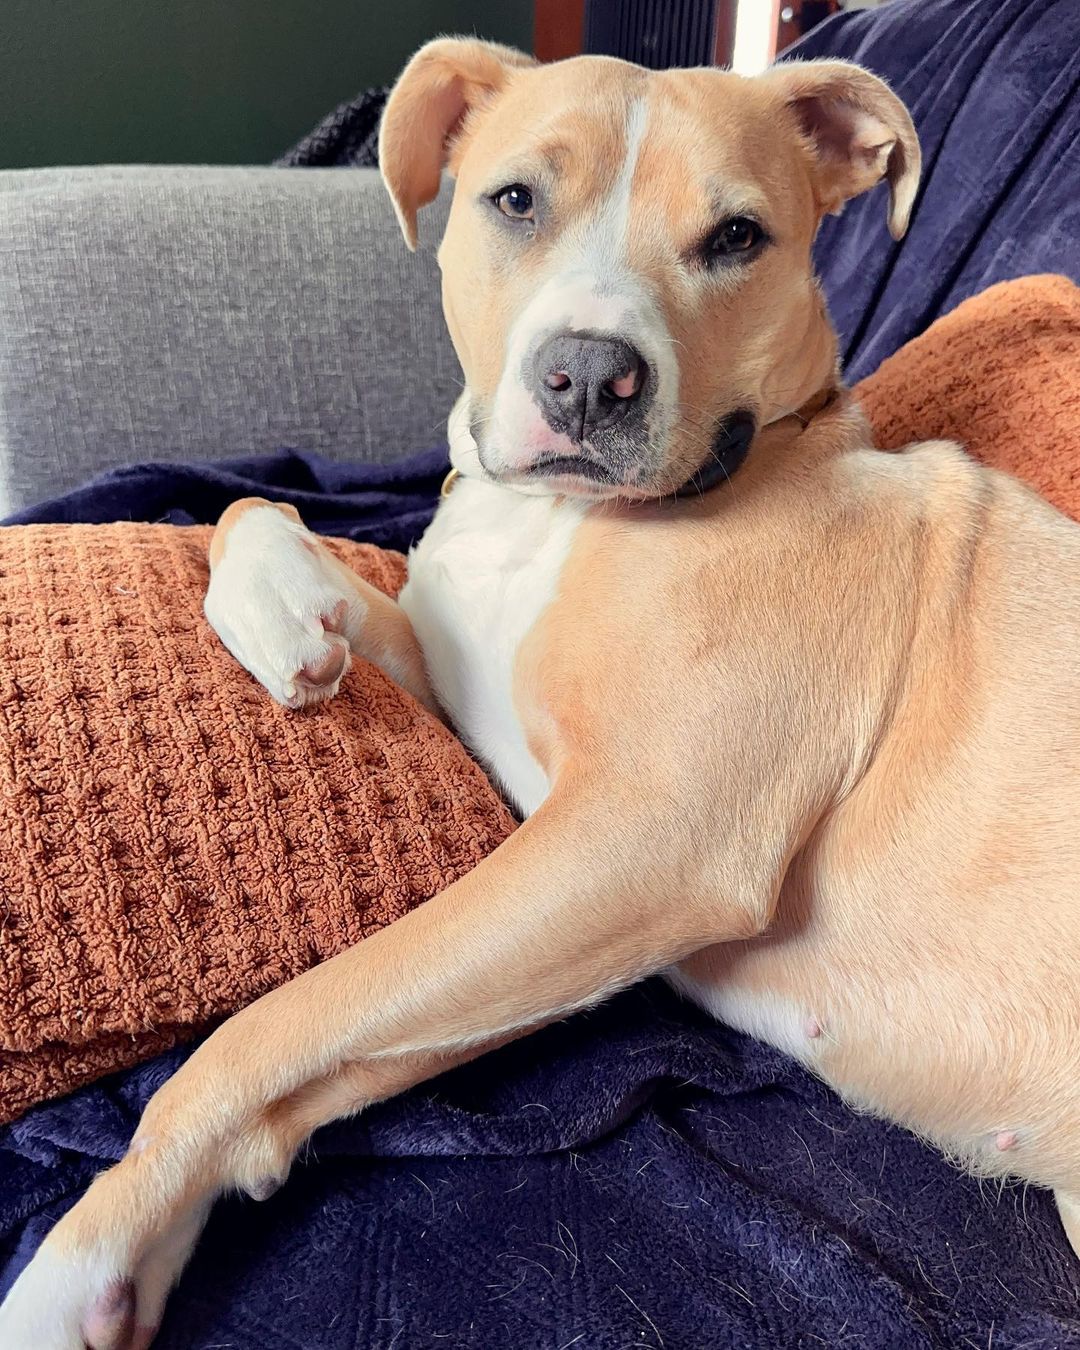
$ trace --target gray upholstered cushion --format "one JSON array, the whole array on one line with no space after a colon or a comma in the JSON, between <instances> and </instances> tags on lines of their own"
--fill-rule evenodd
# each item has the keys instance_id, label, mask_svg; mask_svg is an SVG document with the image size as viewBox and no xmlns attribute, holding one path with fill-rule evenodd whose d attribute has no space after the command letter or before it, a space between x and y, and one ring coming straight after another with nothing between
<instances>
[{"instance_id":1,"label":"gray upholstered cushion","mask_svg":"<svg viewBox=\"0 0 1080 1350\"><path fill-rule=\"evenodd\" d=\"M420 253L406 251L383 187L374 171L240 168L110 167L0 173L0 514L81 482L104 467L137 460L215 458L291 446L364 461L390 459L439 441L461 378L442 320L434 252L449 196L425 214Z\"/></svg>"}]
</instances>

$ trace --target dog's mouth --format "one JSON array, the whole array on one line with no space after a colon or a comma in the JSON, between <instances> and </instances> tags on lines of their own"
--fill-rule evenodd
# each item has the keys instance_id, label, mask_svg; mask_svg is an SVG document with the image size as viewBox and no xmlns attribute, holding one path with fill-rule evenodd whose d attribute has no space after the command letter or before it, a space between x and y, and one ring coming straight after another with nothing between
<instances>
[{"instance_id":1,"label":"dog's mouth","mask_svg":"<svg viewBox=\"0 0 1080 1350\"><path fill-rule=\"evenodd\" d=\"M541 457L530 466L526 475L533 478L556 479L569 478L614 487L626 487L624 478L613 470L610 466L583 453L575 455L550 455Z\"/></svg>"},{"instance_id":2,"label":"dog's mouth","mask_svg":"<svg viewBox=\"0 0 1080 1350\"><path fill-rule=\"evenodd\" d=\"M604 454L590 441L569 449L541 453L525 464L505 466L492 461L490 449L479 436L479 418L471 419L470 427L480 468L493 481L525 490L597 500L618 498L641 501L669 497L698 497L731 480L745 461L757 429L757 416L749 409L739 408L718 419L708 446L689 459L690 473L685 466L679 475L670 459L636 444L632 449L612 444Z\"/></svg>"},{"instance_id":3,"label":"dog's mouth","mask_svg":"<svg viewBox=\"0 0 1080 1350\"><path fill-rule=\"evenodd\" d=\"M508 467L493 462L489 451L474 435L479 464L484 473L493 481L517 488L555 495L580 497L592 500L623 496L630 497L649 496L649 491L641 483L641 466L636 462L627 462L626 457L601 455L582 445L578 450L542 453L526 464Z\"/></svg>"},{"instance_id":4,"label":"dog's mouth","mask_svg":"<svg viewBox=\"0 0 1080 1350\"><path fill-rule=\"evenodd\" d=\"M658 494L633 471L628 477L615 468L586 454L578 455L551 455L538 460L522 471L502 472L492 475L496 480L519 489L595 502L606 500L647 500Z\"/></svg>"},{"instance_id":5,"label":"dog's mouth","mask_svg":"<svg viewBox=\"0 0 1080 1350\"><path fill-rule=\"evenodd\" d=\"M673 493L678 497L701 496L732 479L744 463L757 430L757 416L748 409L737 409L718 421L707 453L694 471ZM550 455L541 457L530 467L528 476L533 479L568 481L587 484L595 492L596 487L614 489L614 494L637 498L670 495L672 488L662 493L652 483L642 482L641 473L622 474L606 462L582 452L576 455Z\"/></svg>"}]
</instances>

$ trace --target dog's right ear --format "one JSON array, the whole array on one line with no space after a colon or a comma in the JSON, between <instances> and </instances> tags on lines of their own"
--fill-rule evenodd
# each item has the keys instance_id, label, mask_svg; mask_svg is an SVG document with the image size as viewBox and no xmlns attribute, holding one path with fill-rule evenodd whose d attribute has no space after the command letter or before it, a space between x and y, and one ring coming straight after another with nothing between
<instances>
[{"instance_id":1,"label":"dog's right ear","mask_svg":"<svg viewBox=\"0 0 1080 1350\"><path fill-rule=\"evenodd\" d=\"M818 203L823 212L838 212L846 200L867 190L883 179L888 181L890 196L889 227L894 239L900 240L907 229L920 177L920 145L909 111L883 80L845 60L782 61L759 77L781 92L789 109L794 113L813 156Z\"/></svg>"},{"instance_id":2,"label":"dog's right ear","mask_svg":"<svg viewBox=\"0 0 1080 1350\"><path fill-rule=\"evenodd\" d=\"M453 142L459 137L470 113L496 95L503 87L513 69L535 64L531 57L504 45L463 38L440 38L426 44L411 59L392 90L381 121L378 150L380 168L409 249L417 247L417 211L435 199Z\"/></svg>"}]
</instances>

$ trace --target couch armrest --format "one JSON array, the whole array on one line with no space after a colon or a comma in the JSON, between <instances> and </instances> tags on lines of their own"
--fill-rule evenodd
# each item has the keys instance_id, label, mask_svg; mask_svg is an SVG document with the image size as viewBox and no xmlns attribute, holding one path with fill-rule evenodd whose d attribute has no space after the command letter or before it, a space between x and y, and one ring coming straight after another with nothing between
<instances>
[{"instance_id":1,"label":"couch armrest","mask_svg":"<svg viewBox=\"0 0 1080 1350\"><path fill-rule=\"evenodd\" d=\"M425 217L420 252L407 253L378 174L369 170L135 167L0 172L0 515L71 487L109 466L133 461L210 459L294 447L361 462L391 459L438 442L460 384L460 372L442 320L434 249L448 206L448 191Z\"/></svg>"}]
</instances>

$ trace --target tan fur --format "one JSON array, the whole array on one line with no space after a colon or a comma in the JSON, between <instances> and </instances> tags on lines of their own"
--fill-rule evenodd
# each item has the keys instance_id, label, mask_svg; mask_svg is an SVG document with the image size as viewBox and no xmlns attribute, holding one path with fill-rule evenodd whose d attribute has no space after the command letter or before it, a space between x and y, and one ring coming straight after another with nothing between
<instances>
[{"instance_id":1,"label":"tan fur","mask_svg":"<svg viewBox=\"0 0 1080 1350\"><path fill-rule=\"evenodd\" d=\"M327 565L363 600L364 620L345 632L352 652L381 667L428 709L439 714L438 704L431 690L424 664L423 656L406 616L394 601L358 576L338 560L319 542L313 541Z\"/></svg>"},{"instance_id":2,"label":"tan fur","mask_svg":"<svg viewBox=\"0 0 1080 1350\"><path fill-rule=\"evenodd\" d=\"M397 85L380 128L379 159L409 248L415 248L417 241L416 215L419 209L433 200L438 191L448 139L461 129L466 119L502 90L514 67L532 65L531 59L512 49L484 42L443 39L428 44L411 62L412 78Z\"/></svg>"},{"instance_id":3,"label":"tan fur","mask_svg":"<svg viewBox=\"0 0 1080 1350\"><path fill-rule=\"evenodd\" d=\"M1080 531L1016 483L939 444L888 456L871 451L859 412L843 397L809 424L788 416L760 432L735 482L698 500L600 503L579 528L555 598L518 651L515 697L530 743L554 782L548 800L476 871L403 920L256 1003L223 1026L153 1098L126 1159L101 1177L45 1243L53 1258L105 1250L112 1265L140 1281L169 1233L182 1248L212 1197L233 1184L262 1194L312 1128L675 963L701 989L773 1001L813 1027L793 1051L855 1103L899 1120L984 1172L1011 1172L1054 1188L1074 1247L1080 1225L1080 699ZM667 462L669 488L700 460L703 430L722 411L751 399L766 423L832 380L836 351L808 258L821 213L884 174L892 183L894 228L904 225L919 161L907 114L880 82L841 63L780 69L755 82L712 71L653 74L601 59L539 69L484 44L442 42L419 54L392 98L383 130L384 169L409 239L447 152L459 184L441 256L447 315L472 393L482 406L499 376L507 326L557 239L522 260L477 215L477 199L505 179L548 172L564 223L588 212L619 172L628 100L647 97L649 120L633 183L631 260L659 294L679 348L682 408ZM685 252L708 225L717 191L765 213L776 243L738 283L706 285ZM415 639L401 613L364 591L369 621L350 641L429 693ZM1016 1132L1016 1147L996 1149L998 1132Z\"/></svg>"}]
</instances>

